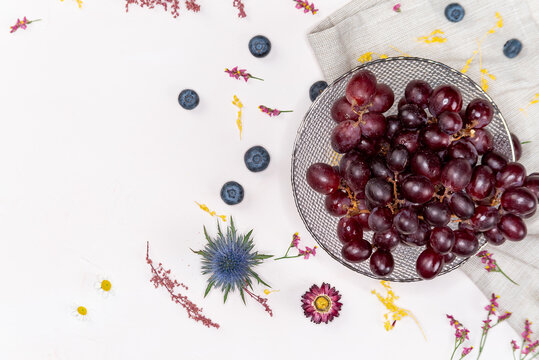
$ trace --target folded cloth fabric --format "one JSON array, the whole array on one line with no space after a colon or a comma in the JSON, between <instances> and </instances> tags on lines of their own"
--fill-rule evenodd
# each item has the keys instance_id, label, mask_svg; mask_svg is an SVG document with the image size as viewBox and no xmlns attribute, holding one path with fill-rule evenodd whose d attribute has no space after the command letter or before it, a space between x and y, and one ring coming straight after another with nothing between
<instances>
[{"instance_id":1,"label":"folded cloth fabric","mask_svg":"<svg viewBox=\"0 0 539 360\"><path fill-rule=\"evenodd\" d=\"M459 21L459 12L448 14L452 21L447 18L445 13L446 7L455 1L429 0L415 0L401 1L400 12L393 10L398 1L354 0L325 19L310 32L308 39L327 81L332 81L344 73L366 61L387 56L412 56L428 58L439 61L464 72L482 86L495 101L508 123L509 129L523 141L532 141L523 146L522 162L530 172L539 171L539 157L536 152L539 135L539 100L539 76L539 0L493 0L489 1L459 0L465 14ZM514 285L498 273L489 273L484 269L480 259L474 256L461 268L489 298L492 293L500 294L500 304L514 315L508 320L512 327L520 333L526 318L539 323L539 214L527 220L528 237L520 242L507 242L499 247L487 246L505 272L520 285ZM396 94L397 99L402 95Z\"/></svg>"}]
</instances>

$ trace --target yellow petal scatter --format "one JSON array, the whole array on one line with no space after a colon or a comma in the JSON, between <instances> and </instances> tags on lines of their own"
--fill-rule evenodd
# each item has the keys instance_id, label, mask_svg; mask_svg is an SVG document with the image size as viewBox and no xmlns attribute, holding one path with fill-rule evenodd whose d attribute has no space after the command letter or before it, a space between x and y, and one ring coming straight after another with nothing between
<instances>
[{"instance_id":1,"label":"yellow petal scatter","mask_svg":"<svg viewBox=\"0 0 539 360\"><path fill-rule=\"evenodd\" d=\"M243 124L242 123L242 111L243 105L239 99L235 94L233 100L232 104L236 106L239 110L238 112L238 116L236 122L237 126L239 130L240 140L241 140Z\"/></svg>"},{"instance_id":2,"label":"yellow petal scatter","mask_svg":"<svg viewBox=\"0 0 539 360\"><path fill-rule=\"evenodd\" d=\"M334 151L332 151L332 154L330 160L330 165L333 166L338 166L340 163L341 157L342 159L342 154L340 154Z\"/></svg>"},{"instance_id":3,"label":"yellow petal scatter","mask_svg":"<svg viewBox=\"0 0 539 360\"><path fill-rule=\"evenodd\" d=\"M426 36L419 37L418 36L417 41L422 42L424 42L428 44L435 43L443 43L447 41L447 38L443 37L444 33L441 29L436 29L428 35Z\"/></svg>"},{"instance_id":4,"label":"yellow petal scatter","mask_svg":"<svg viewBox=\"0 0 539 360\"><path fill-rule=\"evenodd\" d=\"M200 208L202 210L206 212L212 216L212 217L215 216L226 222L226 216L224 215L218 215L215 211L211 211L205 204L201 204L195 201L195 202Z\"/></svg>"},{"instance_id":5,"label":"yellow petal scatter","mask_svg":"<svg viewBox=\"0 0 539 360\"><path fill-rule=\"evenodd\" d=\"M522 112L526 115L527 115L527 110L531 105L539 103L539 93L536 93L529 103L524 107L519 109Z\"/></svg>"},{"instance_id":6,"label":"yellow petal scatter","mask_svg":"<svg viewBox=\"0 0 539 360\"><path fill-rule=\"evenodd\" d=\"M264 292L265 295L268 295L274 292L278 292L281 290L273 290L265 289Z\"/></svg>"},{"instance_id":7,"label":"yellow petal scatter","mask_svg":"<svg viewBox=\"0 0 539 360\"><path fill-rule=\"evenodd\" d=\"M379 293L374 290L371 291L371 293L376 295L380 301L386 308L388 311L384 316L384 326L387 332L394 328L396 321L400 320L405 317L409 316L415 321L422 333L426 341L426 337L422 329L414 315L408 310L399 307L394 303L399 297L395 295L388 281L381 281L381 285L383 286L387 293L388 294L384 297Z\"/></svg>"},{"instance_id":8,"label":"yellow petal scatter","mask_svg":"<svg viewBox=\"0 0 539 360\"><path fill-rule=\"evenodd\" d=\"M82 8L83 1L81 0L75 0L79 8ZM62 2L65 0L61 0Z\"/></svg>"},{"instance_id":9,"label":"yellow petal scatter","mask_svg":"<svg viewBox=\"0 0 539 360\"><path fill-rule=\"evenodd\" d=\"M388 58L388 55L384 54L381 54L373 52L367 52L363 54L358 58L358 62L365 63L373 60L373 55L378 56L378 58L383 59Z\"/></svg>"}]
</instances>

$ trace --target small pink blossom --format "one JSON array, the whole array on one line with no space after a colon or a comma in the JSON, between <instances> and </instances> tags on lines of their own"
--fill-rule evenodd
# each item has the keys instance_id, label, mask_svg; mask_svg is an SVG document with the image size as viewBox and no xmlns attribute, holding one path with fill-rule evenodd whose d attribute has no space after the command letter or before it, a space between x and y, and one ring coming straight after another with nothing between
<instances>
[{"instance_id":1,"label":"small pink blossom","mask_svg":"<svg viewBox=\"0 0 539 360\"><path fill-rule=\"evenodd\" d=\"M15 25L10 27L11 31L9 32L12 33L16 31L20 28L22 29L26 29L28 27L26 26L30 24L33 22L39 21L42 19L31 20L30 22L25 16L22 21L19 19L17 19L17 21Z\"/></svg>"},{"instance_id":2,"label":"small pink blossom","mask_svg":"<svg viewBox=\"0 0 539 360\"><path fill-rule=\"evenodd\" d=\"M231 69L225 68L225 72L231 77L237 79L243 78L246 82L251 78L264 81L263 80L263 79L253 76L244 69L238 69L238 66L235 67Z\"/></svg>"},{"instance_id":3,"label":"small pink blossom","mask_svg":"<svg viewBox=\"0 0 539 360\"><path fill-rule=\"evenodd\" d=\"M531 341L530 337L533 332L531 329L531 324L532 324L527 318L525 321L525 329L523 333L521 333L521 335L523 338L525 342L531 342Z\"/></svg>"},{"instance_id":4,"label":"small pink blossom","mask_svg":"<svg viewBox=\"0 0 539 360\"><path fill-rule=\"evenodd\" d=\"M292 110L282 110L274 109L267 107L263 105L260 105L259 108L262 112L267 114L271 117L280 115L281 113L288 112L292 112Z\"/></svg>"},{"instance_id":5,"label":"small pink blossom","mask_svg":"<svg viewBox=\"0 0 539 360\"><path fill-rule=\"evenodd\" d=\"M246 13L244 10L244 5L241 0L234 0L233 3L233 7L236 7L238 10L238 17L243 18L245 18L247 14Z\"/></svg>"},{"instance_id":6,"label":"small pink blossom","mask_svg":"<svg viewBox=\"0 0 539 360\"><path fill-rule=\"evenodd\" d=\"M317 249L316 245L314 248L306 247L305 250L302 250L298 248L299 254L304 256L304 259L308 260L310 255L315 256L316 254L316 247Z\"/></svg>"},{"instance_id":7,"label":"small pink blossom","mask_svg":"<svg viewBox=\"0 0 539 360\"><path fill-rule=\"evenodd\" d=\"M515 340L512 340L511 343L513 350L514 351L519 350L517 349L521 349L520 348L517 344Z\"/></svg>"},{"instance_id":8,"label":"small pink blossom","mask_svg":"<svg viewBox=\"0 0 539 360\"><path fill-rule=\"evenodd\" d=\"M524 349L522 349L521 353L526 355L534 352L539 346L539 340L537 340L527 345L526 346Z\"/></svg>"},{"instance_id":9,"label":"small pink blossom","mask_svg":"<svg viewBox=\"0 0 539 360\"><path fill-rule=\"evenodd\" d=\"M300 240L300 238L298 234L299 233L296 233L293 235L292 246L297 248Z\"/></svg>"},{"instance_id":10,"label":"small pink blossom","mask_svg":"<svg viewBox=\"0 0 539 360\"><path fill-rule=\"evenodd\" d=\"M300 238L297 232L293 236L292 242L290 244L284 256L275 259L273 260L278 260L291 258L295 258L303 256L306 261L312 254L313 258L316 254L317 245L313 247L315 248L311 248L307 246L306 245L305 249L300 249L299 246ZM298 250L298 254L296 255L289 256L288 254L292 248L294 248Z\"/></svg>"},{"instance_id":11,"label":"small pink blossom","mask_svg":"<svg viewBox=\"0 0 539 360\"><path fill-rule=\"evenodd\" d=\"M498 322L504 321L505 320L509 318L512 314L511 312L506 312L502 315L498 316Z\"/></svg>"},{"instance_id":12,"label":"small pink blossom","mask_svg":"<svg viewBox=\"0 0 539 360\"><path fill-rule=\"evenodd\" d=\"M462 353L461 357L463 357L467 355L472 351L473 347L473 346L469 347L464 347Z\"/></svg>"},{"instance_id":13,"label":"small pink blossom","mask_svg":"<svg viewBox=\"0 0 539 360\"><path fill-rule=\"evenodd\" d=\"M396 4L393 8L393 11L396 12L401 12L401 4L400 3Z\"/></svg>"},{"instance_id":14,"label":"small pink blossom","mask_svg":"<svg viewBox=\"0 0 539 360\"><path fill-rule=\"evenodd\" d=\"M296 2L296 8L299 9L303 9L305 14L306 13L312 12L313 15L317 13L318 11L318 9L316 9L314 3L309 4L309 2L308 1L298 0L292 0Z\"/></svg>"}]
</instances>

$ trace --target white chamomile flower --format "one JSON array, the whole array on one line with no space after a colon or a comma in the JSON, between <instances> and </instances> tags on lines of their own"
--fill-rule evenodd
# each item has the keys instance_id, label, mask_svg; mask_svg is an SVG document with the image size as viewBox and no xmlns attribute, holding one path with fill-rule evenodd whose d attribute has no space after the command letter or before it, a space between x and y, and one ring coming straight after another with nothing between
<instances>
[{"instance_id":1,"label":"white chamomile flower","mask_svg":"<svg viewBox=\"0 0 539 360\"><path fill-rule=\"evenodd\" d=\"M88 320L89 318L89 312L87 307L83 305L78 305L76 304L72 306L72 315L79 320L84 321Z\"/></svg>"},{"instance_id":2,"label":"white chamomile flower","mask_svg":"<svg viewBox=\"0 0 539 360\"><path fill-rule=\"evenodd\" d=\"M95 286L95 287L100 294L105 297L108 297L114 294L112 283L112 282L108 276L99 276L96 281Z\"/></svg>"}]
</instances>

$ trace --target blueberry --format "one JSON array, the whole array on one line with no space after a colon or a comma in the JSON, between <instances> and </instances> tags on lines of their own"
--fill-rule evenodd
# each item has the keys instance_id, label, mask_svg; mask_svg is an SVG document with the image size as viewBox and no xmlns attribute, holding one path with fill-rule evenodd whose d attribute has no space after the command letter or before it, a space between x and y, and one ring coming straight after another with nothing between
<instances>
[{"instance_id":1,"label":"blueberry","mask_svg":"<svg viewBox=\"0 0 539 360\"><path fill-rule=\"evenodd\" d=\"M268 152L264 147L260 146L255 146L246 151L244 157L244 161L246 166L250 171L255 172L259 172L264 170L268 167L270 160L270 156Z\"/></svg>"},{"instance_id":2,"label":"blueberry","mask_svg":"<svg viewBox=\"0 0 539 360\"><path fill-rule=\"evenodd\" d=\"M234 181L229 181L223 185L220 195L222 199L226 204L230 205L234 205L239 203L243 200L244 194L244 190L242 186L238 183Z\"/></svg>"},{"instance_id":3,"label":"blueberry","mask_svg":"<svg viewBox=\"0 0 539 360\"><path fill-rule=\"evenodd\" d=\"M258 35L254 37L249 41L249 49L252 55L258 58L261 58L267 56L271 49L271 43L267 37L260 35Z\"/></svg>"},{"instance_id":4,"label":"blueberry","mask_svg":"<svg viewBox=\"0 0 539 360\"><path fill-rule=\"evenodd\" d=\"M448 20L452 22L458 22L462 20L465 14L464 8L459 4L457 3L450 3L445 9L445 15Z\"/></svg>"},{"instance_id":5,"label":"blueberry","mask_svg":"<svg viewBox=\"0 0 539 360\"><path fill-rule=\"evenodd\" d=\"M199 103L199 97L197 93L193 90L189 89L185 89L180 92L178 99L179 104L185 109L187 110L191 110L197 107Z\"/></svg>"},{"instance_id":6,"label":"blueberry","mask_svg":"<svg viewBox=\"0 0 539 360\"><path fill-rule=\"evenodd\" d=\"M504 55L509 58L513 58L517 56L520 52L522 49L522 42L517 39L512 39L507 41L504 45L503 50Z\"/></svg>"},{"instance_id":7,"label":"blueberry","mask_svg":"<svg viewBox=\"0 0 539 360\"><path fill-rule=\"evenodd\" d=\"M318 96L320 94L326 89L328 85L327 82L323 81L318 81L311 85L311 86L309 90L309 94L311 101L314 101Z\"/></svg>"}]
</instances>

